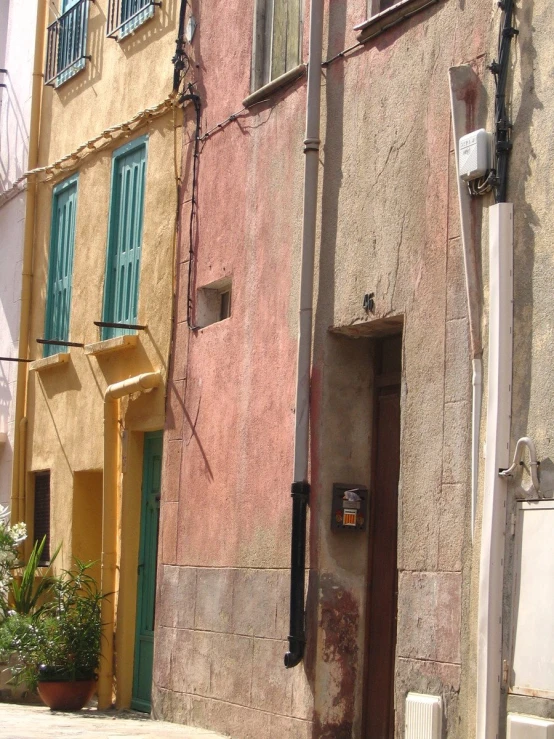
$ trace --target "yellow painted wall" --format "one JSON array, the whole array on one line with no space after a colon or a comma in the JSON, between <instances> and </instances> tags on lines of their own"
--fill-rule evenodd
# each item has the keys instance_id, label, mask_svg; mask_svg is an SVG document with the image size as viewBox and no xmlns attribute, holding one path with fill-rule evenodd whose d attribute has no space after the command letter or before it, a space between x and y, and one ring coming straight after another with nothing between
<instances>
[{"instance_id":1,"label":"yellow painted wall","mask_svg":"<svg viewBox=\"0 0 554 739\"><path fill-rule=\"evenodd\" d=\"M43 124L41 128L40 156L41 164L49 164L107 128L130 118L139 111L157 104L167 96L172 89L173 69L171 62L174 52L180 0L164 0L161 7L156 6L154 17L136 29L135 33L119 42L106 37L108 0L98 0L89 3L88 46L87 53L92 57L83 70L56 90L50 87L45 87L43 103ZM49 9L48 24L55 20L54 13ZM60 0L54 0L53 6L59 11Z\"/></svg>"},{"instance_id":2,"label":"yellow painted wall","mask_svg":"<svg viewBox=\"0 0 554 739\"><path fill-rule=\"evenodd\" d=\"M109 147L91 154L79 165L75 240L69 340L89 344L100 340L99 330L92 321L102 319L102 313L113 151L136 136L148 135L144 220L138 304L138 324L147 324L149 329L140 332L137 348L102 356L88 356L79 348L71 348L69 363L29 373L27 416L29 420L26 471L51 470L51 546L64 542L57 567L70 567L73 555L92 557L101 533L101 510L96 496L101 495L103 460L103 394L107 385L144 372L161 371L164 383L156 390L121 402L121 431L126 430L125 459L120 480L118 565L120 569L116 641L118 705L129 705L132 681L142 458L143 432L163 428L165 415L165 383L170 345L173 284L173 255L177 194L174 173L174 123L182 114L171 110L143 126L129 138L120 138ZM155 16L121 43L105 37L107 0L90 3L89 52L93 58L80 73L56 90L45 87L40 134L39 166L47 166L109 127L130 119L140 111L163 101L171 91L178 1L164 0L163 7L155 9ZM42 350L35 340L44 335L52 197L52 188L70 174L47 181L39 177L35 231L31 311L30 358L41 358ZM27 517L32 520L32 486L27 482ZM88 486L94 499L86 500Z\"/></svg>"}]
</instances>

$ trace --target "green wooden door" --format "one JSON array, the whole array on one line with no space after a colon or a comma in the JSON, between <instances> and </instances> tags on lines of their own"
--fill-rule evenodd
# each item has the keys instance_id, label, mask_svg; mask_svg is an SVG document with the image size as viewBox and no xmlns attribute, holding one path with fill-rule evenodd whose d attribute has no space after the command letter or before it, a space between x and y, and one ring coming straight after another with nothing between
<instances>
[{"instance_id":1,"label":"green wooden door","mask_svg":"<svg viewBox=\"0 0 554 739\"><path fill-rule=\"evenodd\" d=\"M154 632L157 552L162 454L162 431L145 434L140 539L138 573L137 604L132 709L149 712L151 707L151 696Z\"/></svg>"}]
</instances>

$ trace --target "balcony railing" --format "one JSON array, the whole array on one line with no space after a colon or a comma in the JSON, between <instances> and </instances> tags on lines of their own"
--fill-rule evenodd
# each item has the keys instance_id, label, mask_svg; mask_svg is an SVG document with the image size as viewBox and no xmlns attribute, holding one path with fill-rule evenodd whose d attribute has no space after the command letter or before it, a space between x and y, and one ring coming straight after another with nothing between
<instances>
[{"instance_id":1,"label":"balcony railing","mask_svg":"<svg viewBox=\"0 0 554 739\"><path fill-rule=\"evenodd\" d=\"M140 25L154 15L154 7L163 5L160 1L150 0L109 0L107 23L107 36L114 39L119 40L132 33Z\"/></svg>"},{"instance_id":2,"label":"balcony railing","mask_svg":"<svg viewBox=\"0 0 554 739\"><path fill-rule=\"evenodd\" d=\"M58 86L84 68L86 59L92 58L86 55L88 10L90 0L78 0L78 2L57 18L47 29L47 39L45 81L47 85Z\"/></svg>"}]
</instances>

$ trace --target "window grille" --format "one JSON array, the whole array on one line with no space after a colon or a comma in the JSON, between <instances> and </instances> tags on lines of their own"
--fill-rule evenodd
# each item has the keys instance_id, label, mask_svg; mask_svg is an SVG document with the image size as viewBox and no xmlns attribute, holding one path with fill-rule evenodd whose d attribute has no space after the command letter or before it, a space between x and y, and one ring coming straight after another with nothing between
<instances>
[{"instance_id":1,"label":"window grille","mask_svg":"<svg viewBox=\"0 0 554 739\"><path fill-rule=\"evenodd\" d=\"M35 473L34 502L34 541L41 541L43 537L46 537L45 545L42 553L41 564L49 562L50 558L50 471Z\"/></svg>"},{"instance_id":2,"label":"window grille","mask_svg":"<svg viewBox=\"0 0 554 739\"><path fill-rule=\"evenodd\" d=\"M88 15L90 0L66 0L62 5L63 12L53 23L48 26L47 33L45 84L57 87L84 68L87 59L92 58L86 55Z\"/></svg>"},{"instance_id":3,"label":"window grille","mask_svg":"<svg viewBox=\"0 0 554 739\"><path fill-rule=\"evenodd\" d=\"M132 33L143 23L154 15L154 10L155 6L161 6L162 2L157 2L153 0L109 0L107 20L107 36L117 40L121 40Z\"/></svg>"}]
</instances>

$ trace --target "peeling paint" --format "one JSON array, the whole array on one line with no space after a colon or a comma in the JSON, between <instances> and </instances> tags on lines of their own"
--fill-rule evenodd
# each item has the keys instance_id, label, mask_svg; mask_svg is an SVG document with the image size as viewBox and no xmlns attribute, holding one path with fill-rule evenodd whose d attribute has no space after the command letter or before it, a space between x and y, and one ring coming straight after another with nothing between
<instances>
[{"instance_id":1,"label":"peeling paint","mask_svg":"<svg viewBox=\"0 0 554 739\"><path fill-rule=\"evenodd\" d=\"M332 575L323 575L321 579L321 606L320 629L323 637L322 652L322 660L327 663L332 663L336 668L336 693L329 697L330 703L329 715L324 719L320 714L315 717L314 736L322 739L326 737L337 739L351 737L354 719L354 701L358 661L359 605L351 593L336 582Z\"/></svg>"}]
</instances>

